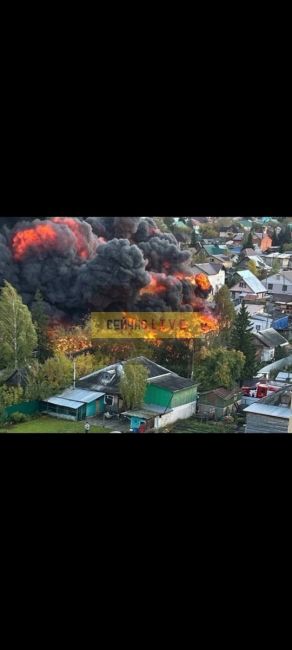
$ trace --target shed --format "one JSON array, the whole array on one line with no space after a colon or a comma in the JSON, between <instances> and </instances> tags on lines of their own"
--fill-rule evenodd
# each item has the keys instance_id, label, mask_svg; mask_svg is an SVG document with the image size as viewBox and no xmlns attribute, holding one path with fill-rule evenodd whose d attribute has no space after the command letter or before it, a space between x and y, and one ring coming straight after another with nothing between
<instances>
[{"instance_id":1,"label":"shed","mask_svg":"<svg viewBox=\"0 0 292 650\"><path fill-rule=\"evenodd\" d=\"M215 389L200 393L198 404L198 411L200 415L205 415L212 416L219 418L229 415L236 411L236 405L240 403L241 399L241 392L238 386L231 389L227 389L223 387L220 387Z\"/></svg>"},{"instance_id":2,"label":"shed","mask_svg":"<svg viewBox=\"0 0 292 650\"><path fill-rule=\"evenodd\" d=\"M104 412L105 408L104 401L104 393L92 392L80 389L67 389L61 394L42 401L41 406L41 410L47 414L64 419L80 421Z\"/></svg>"}]
</instances>

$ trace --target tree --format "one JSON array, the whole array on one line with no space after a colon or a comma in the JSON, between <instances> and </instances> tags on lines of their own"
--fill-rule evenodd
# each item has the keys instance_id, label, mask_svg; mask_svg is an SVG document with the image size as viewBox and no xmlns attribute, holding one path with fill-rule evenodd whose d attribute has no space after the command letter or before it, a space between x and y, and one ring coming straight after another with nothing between
<instances>
[{"instance_id":1,"label":"tree","mask_svg":"<svg viewBox=\"0 0 292 650\"><path fill-rule=\"evenodd\" d=\"M45 363L39 367L38 381L39 385L49 391L53 395L73 384L73 363L64 353L58 353L53 357L47 359Z\"/></svg>"},{"instance_id":2,"label":"tree","mask_svg":"<svg viewBox=\"0 0 292 650\"><path fill-rule=\"evenodd\" d=\"M256 372L257 367L256 354L256 349L253 342L253 337L251 331L253 330L248 311L244 303L242 303L241 308L236 317L231 337L231 344L234 349L242 352L245 357L245 363L241 373L241 380L253 378Z\"/></svg>"},{"instance_id":3,"label":"tree","mask_svg":"<svg viewBox=\"0 0 292 650\"><path fill-rule=\"evenodd\" d=\"M200 361L195 370L195 376L200 386L200 391L202 391L220 387L231 388L240 380L241 374L246 361L244 355L241 351L231 350L227 351L225 347L209 348L204 347L201 352L201 356Z\"/></svg>"},{"instance_id":4,"label":"tree","mask_svg":"<svg viewBox=\"0 0 292 650\"><path fill-rule=\"evenodd\" d=\"M43 362L53 354L53 348L48 333L49 319L45 312L44 303L43 297L39 289L35 295L35 300L31 309L32 318L35 326L38 339L38 357L41 363Z\"/></svg>"},{"instance_id":5,"label":"tree","mask_svg":"<svg viewBox=\"0 0 292 650\"><path fill-rule=\"evenodd\" d=\"M242 249L240 250L243 250L247 248L252 248L254 251L253 238L252 231L250 231L246 238L245 238L243 242Z\"/></svg>"},{"instance_id":6,"label":"tree","mask_svg":"<svg viewBox=\"0 0 292 650\"><path fill-rule=\"evenodd\" d=\"M35 349L37 345L37 335L35 327L33 323L31 314L27 306L23 303L22 299L12 285L5 281L4 286L1 291L0 296L0 326L1 358L2 362L8 367L15 369L26 367L32 358Z\"/></svg>"},{"instance_id":7,"label":"tree","mask_svg":"<svg viewBox=\"0 0 292 650\"><path fill-rule=\"evenodd\" d=\"M191 241L191 247L196 248L198 243L198 236L195 229L192 230Z\"/></svg>"},{"instance_id":8,"label":"tree","mask_svg":"<svg viewBox=\"0 0 292 650\"><path fill-rule=\"evenodd\" d=\"M127 362L124 367L124 373L120 381L119 389L125 405L125 407L129 409L141 406L144 400L147 386L148 371L142 364L131 362Z\"/></svg>"},{"instance_id":9,"label":"tree","mask_svg":"<svg viewBox=\"0 0 292 650\"><path fill-rule=\"evenodd\" d=\"M251 259L251 260L248 261L247 265L248 269L251 273L257 277L259 276L259 271L255 261Z\"/></svg>"},{"instance_id":10,"label":"tree","mask_svg":"<svg viewBox=\"0 0 292 650\"><path fill-rule=\"evenodd\" d=\"M91 354L83 354L81 355L80 355L75 358L76 372L76 378L79 379L92 373L96 370L95 359L93 355Z\"/></svg>"},{"instance_id":11,"label":"tree","mask_svg":"<svg viewBox=\"0 0 292 650\"><path fill-rule=\"evenodd\" d=\"M279 273L280 269L281 269L281 265L279 261L280 260L275 259L272 264L271 270L272 271L267 274L269 275L273 275Z\"/></svg>"},{"instance_id":12,"label":"tree","mask_svg":"<svg viewBox=\"0 0 292 650\"><path fill-rule=\"evenodd\" d=\"M220 330L229 330L232 326L236 317L235 309L233 303L231 299L229 288L225 285L219 289L214 298L215 306L215 312L219 319Z\"/></svg>"}]
</instances>

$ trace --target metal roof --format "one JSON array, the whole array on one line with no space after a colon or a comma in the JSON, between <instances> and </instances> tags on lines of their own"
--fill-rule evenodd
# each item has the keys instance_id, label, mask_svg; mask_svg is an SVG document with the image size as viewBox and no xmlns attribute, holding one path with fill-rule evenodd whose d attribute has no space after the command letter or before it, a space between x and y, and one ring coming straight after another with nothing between
<instances>
[{"instance_id":1,"label":"metal roof","mask_svg":"<svg viewBox=\"0 0 292 650\"><path fill-rule=\"evenodd\" d=\"M267 329L254 333L254 337L258 340L264 345L268 347L273 348L279 346L284 346L288 345L288 341L273 328L267 328Z\"/></svg>"},{"instance_id":2,"label":"metal roof","mask_svg":"<svg viewBox=\"0 0 292 650\"><path fill-rule=\"evenodd\" d=\"M198 384L193 380L188 379L172 374L170 374L150 380L150 385L154 385L159 387L164 388L172 392L174 392L188 388L197 386Z\"/></svg>"},{"instance_id":3,"label":"metal roof","mask_svg":"<svg viewBox=\"0 0 292 650\"><path fill-rule=\"evenodd\" d=\"M289 419L292 415L292 411L290 408L283 406L278 406L260 403L254 403L248 407L243 411L246 413L252 413L260 415L267 415L272 417L279 418Z\"/></svg>"},{"instance_id":4,"label":"metal roof","mask_svg":"<svg viewBox=\"0 0 292 650\"><path fill-rule=\"evenodd\" d=\"M58 397L53 397L42 401L51 404L68 408L72 408L73 410L77 410L83 406L83 403L81 402L72 401Z\"/></svg>"},{"instance_id":5,"label":"metal roof","mask_svg":"<svg viewBox=\"0 0 292 650\"><path fill-rule=\"evenodd\" d=\"M266 288L258 278L252 273L248 270L245 270L241 271L237 271L237 273L252 290L255 293L266 293Z\"/></svg>"},{"instance_id":6,"label":"metal roof","mask_svg":"<svg viewBox=\"0 0 292 650\"><path fill-rule=\"evenodd\" d=\"M221 264L201 263L203 264L196 264L191 268L196 268L200 271L207 274L208 275L216 275L220 272L222 268L222 264Z\"/></svg>"},{"instance_id":7,"label":"metal roof","mask_svg":"<svg viewBox=\"0 0 292 650\"><path fill-rule=\"evenodd\" d=\"M63 393L58 396L62 399L65 399L83 403L89 403L97 400L105 395L105 393L99 392L88 391L83 389L66 389Z\"/></svg>"}]
</instances>

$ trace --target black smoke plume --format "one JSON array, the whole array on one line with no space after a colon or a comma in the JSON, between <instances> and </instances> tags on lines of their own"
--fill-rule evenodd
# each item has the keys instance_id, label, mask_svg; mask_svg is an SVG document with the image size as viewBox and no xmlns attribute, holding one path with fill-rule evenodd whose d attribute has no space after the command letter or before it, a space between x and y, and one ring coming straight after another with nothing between
<instances>
[{"instance_id":1,"label":"black smoke plume","mask_svg":"<svg viewBox=\"0 0 292 650\"><path fill-rule=\"evenodd\" d=\"M124 310L198 311L204 309L204 302L209 292L204 292L183 278L182 274L191 274L188 251L181 251L173 235L160 232L154 219L150 217L93 217L82 218L28 218L24 220L1 217L0 224L0 288L5 279L12 283L28 305L32 306L37 288L42 292L49 317L60 318L65 315L78 319L91 311Z\"/></svg>"}]
</instances>

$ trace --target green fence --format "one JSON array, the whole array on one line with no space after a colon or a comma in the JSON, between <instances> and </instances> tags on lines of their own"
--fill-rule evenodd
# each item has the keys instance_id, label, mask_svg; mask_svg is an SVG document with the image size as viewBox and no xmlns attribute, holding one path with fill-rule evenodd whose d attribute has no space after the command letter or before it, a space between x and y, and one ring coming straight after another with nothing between
<instances>
[{"instance_id":1,"label":"green fence","mask_svg":"<svg viewBox=\"0 0 292 650\"><path fill-rule=\"evenodd\" d=\"M39 412L40 408L40 402L36 400L36 401L23 402L6 408L5 413L8 417L13 414L13 413L18 412L22 413L26 415L31 415L36 413Z\"/></svg>"}]
</instances>

